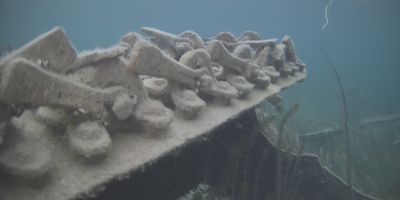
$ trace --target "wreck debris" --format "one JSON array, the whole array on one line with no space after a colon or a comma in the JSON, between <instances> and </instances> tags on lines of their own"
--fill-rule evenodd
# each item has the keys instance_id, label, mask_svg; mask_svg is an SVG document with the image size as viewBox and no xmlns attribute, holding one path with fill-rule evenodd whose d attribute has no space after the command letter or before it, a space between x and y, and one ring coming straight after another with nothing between
<instances>
[{"instance_id":1,"label":"wreck debris","mask_svg":"<svg viewBox=\"0 0 400 200\"><path fill-rule=\"evenodd\" d=\"M249 81L254 83L258 88L267 88L270 83L270 79L265 73L260 70L260 67L248 61L239 58L231 54L222 44L222 43L216 40L214 40L209 42L208 47L208 52L211 56L211 60L220 64L226 68L229 68L242 75L246 77Z\"/></svg>"},{"instance_id":2,"label":"wreck debris","mask_svg":"<svg viewBox=\"0 0 400 200\"><path fill-rule=\"evenodd\" d=\"M142 27L140 30L144 33L149 35L153 37L152 41L163 49L164 49L174 58L178 58L186 52L193 49L193 46L192 40L197 40L193 34L189 38L189 33L183 34L183 38L176 35L159 30L154 28L146 27ZM196 46L196 47L201 44L196 43L194 46Z\"/></svg>"},{"instance_id":3,"label":"wreck debris","mask_svg":"<svg viewBox=\"0 0 400 200\"><path fill-rule=\"evenodd\" d=\"M201 83L199 87L201 92L205 93L205 94L213 96L216 100L218 102L220 102L227 105L230 105L231 99L235 98L237 95L238 91L227 82L225 81L215 81L209 76L203 76L200 81Z\"/></svg>"},{"instance_id":4,"label":"wreck debris","mask_svg":"<svg viewBox=\"0 0 400 200\"><path fill-rule=\"evenodd\" d=\"M0 152L0 166L2 169L4 174L11 176L16 179L31 182L40 179L48 173L50 169L50 161L51 157L50 152L47 147L40 144L33 140L26 140L20 139L11 147L9 147L7 151Z\"/></svg>"},{"instance_id":5,"label":"wreck debris","mask_svg":"<svg viewBox=\"0 0 400 200\"><path fill-rule=\"evenodd\" d=\"M272 66L264 66L266 67L261 67L261 70L270 77L272 83L276 83L278 80L278 78L282 75Z\"/></svg>"},{"instance_id":6,"label":"wreck debris","mask_svg":"<svg viewBox=\"0 0 400 200\"><path fill-rule=\"evenodd\" d=\"M217 40L223 41L229 43L236 43L237 41L237 40L234 35L233 33L229 32L221 32L217 34L215 38Z\"/></svg>"},{"instance_id":7,"label":"wreck debris","mask_svg":"<svg viewBox=\"0 0 400 200\"><path fill-rule=\"evenodd\" d=\"M158 101L153 100L149 100L144 102L137 107L135 111L135 116L140 123L143 127L146 132L150 133L157 134L161 131L167 129L172 121L172 117L173 113L170 109L167 108Z\"/></svg>"},{"instance_id":8,"label":"wreck debris","mask_svg":"<svg viewBox=\"0 0 400 200\"><path fill-rule=\"evenodd\" d=\"M106 118L108 114L107 109L103 105L108 102L113 102L113 97L125 91L121 88L111 88L106 90L102 90L89 87L85 85L74 82L64 77L48 71L41 68L34 63L22 58L15 59L3 68L2 81L0 88L0 101L11 104L26 103L36 105L54 105L65 106L75 108L82 108L92 112L100 118ZM90 99L85 97L90 95Z\"/></svg>"},{"instance_id":9,"label":"wreck debris","mask_svg":"<svg viewBox=\"0 0 400 200\"><path fill-rule=\"evenodd\" d=\"M274 95L269 98L268 99L268 100L272 105L277 106L281 104L283 98L281 97L283 96L278 95Z\"/></svg>"},{"instance_id":10,"label":"wreck debris","mask_svg":"<svg viewBox=\"0 0 400 200\"><path fill-rule=\"evenodd\" d=\"M383 123L387 122L400 121L400 113L393 113L395 114L384 115L371 117L365 118L361 120L360 121L358 126L360 127L364 127L371 124L376 124Z\"/></svg>"},{"instance_id":11,"label":"wreck debris","mask_svg":"<svg viewBox=\"0 0 400 200\"><path fill-rule=\"evenodd\" d=\"M51 151L51 145L44 136L49 130L43 125L35 120L31 111L26 111L18 118L13 118L11 122L12 126L14 127L8 135L7 139L4 144L5 150L0 151L0 167L3 171L1 173L28 184L38 184L39 180L44 178L51 170L51 162L52 158Z\"/></svg>"},{"instance_id":12,"label":"wreck debris","mask_svg":"<svg viewBox=\"0 0 400 200\"><path fill-rule=\"evenodd\" d=\"M315 140L321 140L325 139L334 138L338 136L342 136L343 132L343 129L339 128L326 128L324 129L312 132L310 132L300 136L301 139L306 140L310 140L308 141Z\"/></svg>"},{"instance_id":13,"label":"wreck debris","mask_svg":"<svg viewBox=\"0 0 400 200\"><path fill-rule=\"evenodd\" d=\"M204 42L200 36L196 33L193 31L185 31L178 35L182 38L186 38L190 40L192 45L192 48L195 49L204 48Z\"/></svg>"},{"instance_id":14,"label":"wreck debris","mask_svg":"<svg viewBox=\"0 0 400 200\"><path fill-rule=\"evenodd\" d=\"M110 150L111 146L111 139L106 129L97 123L93 122L84 122L77 125L73 124L69 124L67 128L66 133L68 137L69 145L73 152L82 157L86 161L95 161L100 160L104 158L106 153Z\"/></svg>"},{"instance_id":15,"label":"wreck debris","mask_svg":"<svg viewBox=\"0 0 400 200\"><path fill-rule=\"evenodd\" d=\"M173 47L175 47L181 42L185 42L191 44L191 40L186 38L181 38L177 36L170 33L165 32L154 28L146 27L142 27L140 30L145 33L154 37L167 43Z\"/></svg>"},{"instance_id":16,"label":"wreck debris","mask_svg":"<svg viewBox=\"0 0 400 200\"><path fill-rule=\"evenodd\" d=\"M272 48L268 46L265 47L261 49L261 50L257 52L257 56L255 61L257 65L262 66L268 66L270 63L270 59Z\"/></svg>"},{"instance_id":17,"label":"wreck debris","mask_svg":"<svg viewBox=\"0 0 400 200\"><path fill-rule=\"evenodd\" d=\"M178 62L162 53L157 47L143 40L139 40L141 41L137 41L131 53L128 65L128 69L132 70L132 72L139 74L168 78L189 86L190 87L194 87L196 84L195 78L199 77L207 73L207 70L200 69L198 70L194 70Z\"/></svg>"},{"instance_id":18,"label":"wreck debris","mask_svg":"<svg viewBox=\"0 0 400 200\"><path fill-rule=\"evenodd\" d=\"M250 59L254 56L252 54L252 50L250 46L245 44L241 45L238 45L233 52L233 56L234 55L242 59Z\"/></svg>"},{"instance_id":19,"label":"wreck debris","mask_svg":"<svg viewBox=\"0 0 400 200\"><path fill-rule=\"evenodd\" d=\"M211 59L207 52L203 49L195 49L197 50L192 50L187 52L180 58L179 62L185 65L194 69L205 68L211 71L210 66L211 68Z\"/></svg>"},{"instance_id":20,"label":"wreck debris","mask_svg":"<svg viewBox=\"0 0 400 200\"><path fill-rule=\"evenodd\" d=\"M125 55L128 48L127 46L117 45L117 46L105 49L96 49L88 51L81 52L77 58L75 62L75 66L74 67L76 68L89 65L98 62L102 60L115 58L120 56Z\"/></svg>"},{"instance_id":21,"label":"wreck debris","mask_svg":"<svg viewBox=\"0 0 400 200\"><path fill-rule=\"evenodd\" d=\"M261 36L259 35L260 34L254 31L246 31L240 35L238 39L240 41L248 41L248 40L252 41L257 40L261 40Z\"/></svg>"},{"instance_id":22,"label":"wreck debris","mask_svg":"<svg viewBox=\"0 0 400 200\"><path fill-rule=\"evenodd\" d=\"M215 39L222 42L227 49L231 52L233 51L235 46L233 45L227 45L229 44L236 43L237 41L234 34L230 32L221 32L216 35Z\"/></svg>"},{"instance_id":23,"label":"wreck debris","mask_svg":"<svg viewBox=\"0 0 400 200\"><path fill-rule=\"evenodd\" d=\"M172 100L175 105L176 110L178 113L182 113L185 118L188 119L192 119L196 117L202 109L204 109L206 105L205 101L198 97L196 93L190 90L184 90L176 88L171 91L171 94Z\"/></svg>"},{"instance_id":24,"label":"wreck debris","mask_svg":"<svg viewBox=\"0 0 400 200\"><path fill-rule=\"evenodd\" d=\"M262 48L266 47L267 46L272 46L272 47L276 45L278 40L276 39L270 39L266 40L255 40L241 41L233 43L223 41L222 43L227 47L227 49L233 48L239 45L248 45L256 50Z\"/></svg>"},{"instance_id":25,"label":"wreck debris","mask_svg":"<svg viewBox=\"0 0 400 200\"><path fill-rule=\"evenodd\" d=\"M0 146L0 172L16 177L31 178L36 179L51 174L52 160L51 149L46 138L56 134L67 138L68 147L83 161L101 161L110 153L115 130L110 128L123 124L138 132L143 132L151 136L162 134L172 134L168 131L173 125L173 120L180 117L179 122L190 120L194 121L204 119L203 113L211 103L220 108L220 101L230 110L236 109L237 101L251 101L254 88L260 93L271 84L278 84L279 80L303 71L306 65L298 59L294 51L293 42L286 36L279 44L277 39L262 40L259 34L253 31L246 32L237 38L232 33L226 32L219 33L213 40L205 40L193 31L185 31L177 35L152 28L145 27L140 30L150 37L146 38L134 32L126 33L115 45L108 48L77 52L70 42L63 29L56 27L19 49L0 59ZM26 165L14 155L18 154L28 158ZM292 79L286 85L294 84ZM16 113L23 114L19 118Z\"/></svg>"},{"instance_id":26,"label":"wreck debris","mask_svg":"<svg viewBox=\"0 0 400 200\"><path fill-rule=\"evenodd\" d=\"M0 122L0 147L3 143L5 134L6 134L6 130L4 129L6 129L6 125L8 125L4 122Z\"/></svg>"},{"instance_id":27,"label":"wreck debris","mask_svg":"<svg viewBox=\"0 0 400 200\"><path fill-rule=\"evenodd\" d=\"M146 90L150 97L161 100L167 97L170 89L168 80L164 78L152 77L148 77L143 79L143 84Z\"/></svg>"},{"instance_id":28,"label":"wreck debris","mask_svg":"<svg viewBox=\"0 0 400 200\"><path fill-rule=\"evenodd\" d=\"M285 35L282 39L282 43L286 45L285 52L286 57L287 61L294 62L298 61L297 60L297 56L295 52L293 41L291 40L289 36Z\"/></svg>"},{"instance_id":29,"label":"wreck debris","mask_svg":"<svg viewBox=\"0 0 400 200\"><path fill-rule=\"evenodd\" d=\"M249 95L251 91L254 87L254 84L250 83L246 80L244 76L234 75L227 75L227 82L229 82L233 87L237 89L239 97L241 98L245 98Z\"/></svg>"},{"instance_id":30,"label":"wreck debris","mask_svg":"<svg viewBox=\"0 0 400 200\"><path fill-rule=\"evenodd\" d=\"M62 108L58 107L46 106L41 106L36 110L35 115L36 119L40 122L52 128L63 127L66 125L68 118L68 114L66 110Z\"/></svg>"},{"instance_id":31,"label":"wreck debris","mask_svg":"<svg viewBox=\"0 0 400 200\"><path fill-rule=\"evenodd\" d=\"M124 120L128 118L131 114L133 110L136 101L135 99L131 99L127 94L120 94L120 95L116 97L113 103L112 107L111 111L112 110L118 120Z\"/></svg>"},{"instance_id":32,"label":"wreck debris","mask_svg":"<svg viewBox=\"0 0 400 200\"><path fill-rule=\"evenodd\" d=\"M74 70L70 73L67 74L67 78L94 88L99 88L105 90L109 89L111 87L123 87L126 94L135 98L136 98L137 103L146 98L147 94L139 77L130 73L126 66L126 61L121 57L117 57L113 59L107 59L100 62L95 63L88 66L83 66Z\"/></svg>"},{"instance_id":33,"label":"wreck debris","mask_svg":"<svg viewBox=\"0 0 400 200\"><path fill-rule=\"evenodd\" d=\"M186 53L181 57L180 62L185 65L195 69L202 69L207 70L208 74L204 75L199 78L199 85L198 87L200 91L208 95L210 95L225 102L229 105L230 99L235 98L237 94L236 89L224 81L218 81L213 73L211 59L207 52L203 49L196 49L198 50L193 50Z\"/></svg>"},{"instance_id":34,"label":"wreck debris","mask_svg":"<svg viewBox=\"0 0 400 200\"><path fill-rule=\"evenodd\" d=\"M223 78L225 69L224 71L224 69L220 64L213 62L211 64L211 75L212 75L218 80L224 79Z\"/></svg>"},{"instance_id":35,"label":"wreck debris","mask_svg":"<svg viewBox=\"0 0 400 200\"><path fill-rule=\"evenodd\" d=\"M64 30L60 27L55 27L55 28L33 40L19 49L14 51L0 60L0 66L2 66L16 58L21 57L35 62L39 60L48 62L46 71L47 70L57 73L62 73L75 61L77 56L74 48L70 42L65 34Z\"/></svg>"}]
</instances>

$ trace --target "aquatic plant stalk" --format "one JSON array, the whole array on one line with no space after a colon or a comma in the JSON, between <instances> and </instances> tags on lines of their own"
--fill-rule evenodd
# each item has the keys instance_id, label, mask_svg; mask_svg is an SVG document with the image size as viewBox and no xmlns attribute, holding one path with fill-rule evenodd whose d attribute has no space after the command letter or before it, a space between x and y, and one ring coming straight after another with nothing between
<instances>
[{"instance_id":1,"label":"aquatic plant stalk","mask_svg":"<svg viewBox=\"0 0 400 200\"><path fill-rule=\"evenodd\" d=\"M299 175L298 170L299 163L301 159L302 154L304 149L304 145L300 144L300 146L296 155L293 168L291 172L290 171L290 176L291 180L289 180L288 186L291 190L288 195L288 200L293 200L295 196L297 189L298 183L300 182L300 178L297 176Z\"/></svg>"},{"instance_id":2,"label":"aquatic plant stalk","mask_svg":"<svg viewBox=\"0 0 400 200\"><path fill-rule=\"evenodd\" d=\"M276 187L276 198L277 200L281 200L282 181L283 172L282 165L282 155L283 137L283 133L284 132L280 131L278 139L278 143L276 155L276 163L277 161L276 168L276 177L275 181ZM281 130L284 128L280 129ZM283 125L282 126L283 128Z\"/></svg>"},{"instance_id":3,"label":"aquatic plant stalk","mask_svg":"<svg viewBox=\"0 0 400 200\"><path fill-rule=\"evenodd\" d=\"M235 184L238 170L240 161L242 158L243 154L245 154L245 152L242 152L238 159L237 160L235 164L233 176L232 187L232 200L235 200Z\"/></svg>"},{"instance_id":4,"label":"aquatic plant stalk","mask_svg":"<svg viewBox=\"0 0 400 200\"><path fill-rule=\"evenodd\" d=\"M323 42L323 32L326 28L329 22L328 15L328 10L329 8L332 4L334 0L330 0L328 4L326 5L325 10L325 18L326 22L325 23L322 27L320 31L320 49L323 54L327 60L332 71L333 71L339 87L342 101L344 120L344 131L345 135L346 151L346 175L348 187L349 199L351 200L355 200L352 189L353 189L352 182L351 161L351 153L350 138L350 134L348 130L348 111L346 98L343 87L341 79L332 61L324 47Z\"/></svg>"}]
</instances>

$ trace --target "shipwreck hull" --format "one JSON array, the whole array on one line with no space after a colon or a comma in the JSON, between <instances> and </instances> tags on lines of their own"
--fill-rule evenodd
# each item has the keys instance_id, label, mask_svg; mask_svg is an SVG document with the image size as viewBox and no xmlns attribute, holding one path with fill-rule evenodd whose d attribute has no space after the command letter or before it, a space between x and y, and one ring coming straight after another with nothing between
<instances>
[{"instance_id":1,"label":"shipwreck hull","mask_svg":"<svg viewBox=\"0 0 400 200\"><path fill-rule=\"evenodd\" d=\"M104 161L95 165L88 165L77 162L71 156L70 151L66 144L62 145L57 145L53 151L55 155L53 159L54 169L51 176L46 184L37 189L28 188L15 183L0 181L0 186L3 199L28 199L32 200L47 199L74 199L96 191L112 181L127 178L135 173L139 173L149 165L156 164L158 159L178 151L183 146L189 145L197 140L201 140L214 130L228 122L240 116L243 112L253 108L259 103L269 97L278 93L283 89L305 79L307 73L299 73L294 76L279 80L277 84L272 85L266 90L254 90L251 95L251 99L241 100L233 100L232 105L228 106L221 106L217 104L209 104L201 114L200 118L196 120L188 121L178 117L174 117L173 122L167 132L161 136L157 137L151 137L147 136L143 133L119 133L117 132L112 134L113 147L110 153ZM62 144L64 143L56 140L60 139L49 134L50 139L56 144Z\"/></svg>"},{"instance_id":2,"label":"shipwreck hull","mask_svg":"<svg viewBox=\"0 0 400 200\"><path fill-rule=\"evenodd\" d=\"M157 162L146 165L144 170L132 173L130 177L123 180L112 181L102 190L92 196L87 196L88 199L98 200L115 199L127 200L132 198L153 200L162 199L177 199L199 184L208 184L215 190L225 193L225 199L232 199L232 194L235 193L235 199L275 199L276 185L275 179L278 173L276 170L277 148L266 140L258 130L257 119L253 109L249 109L236 118L229 121L201 138L194 140L187 145L182 146L160 158ZM301 155L293 181L297 180L295 191L288 189L283 192L293 193L296 200L327 200L348 199L347 183L330 170L322 165L319 158L315 155ZM248 160L251 164L245 186L250 189L246 192L240 189L240 185L244 183L242 170L238 168L236 180L233 180L237 160L242 158L237 149L250 153ZM354 189L354 197L359 200L375 200L375 198ZM251 149L243 150L243 143L252 144ZM256 172L259 165L263 168L260 172ZM281 167L286 168L285 164ZM235 191L232 190L235 185Z\"/></svg>"},{"instance_id":3,"label":"shipwreck hull","mask_svg":"<svg viewBox=\"0 0 400 200\"><path fill-rule=\"evenodd\" d=\"M155 180L160 183L168 183L173 180L166 179L160 180L157 176L161 172L170 173L163 168L172 169L166 162L172 157L200 142L206 143L212 135L221 135L235 141L235 137L222 131L225 125L233 127L244 120L247 127L253 127L257 120L254 116L254 107L264 100L274 97L273 101L280 100L276 96L284 89L304 80L307 74L304 63L298 59L292 42L287 35L279 43L277 39L261 40L256 32L246 32L247 39L234 38L232 33L222 32L214 39L206 42L192 30L176 35L152 28L141 28L149 38L131 32L123 36L118 44L106 49L98 49L77 53L62 28L56 27L0 60L0 191L0 199L8 200L75 199L85 198L98 194L111 184L112 188L125 178L141 186L131 192L156 183L143 180ZM346 185L325 169L312 157L309 163L306 158L300 160L305 168L314 169L336 192ZM198 182L196 178L181 177L180 182ZM143 199L161 199L151 196L132 194ZM277 153L273 145L268 145L272 156ZM308 182L321 181L312 177ZM169 192L160 185L159 191ZM182 167L190 160L183 160ZM268 165L274 165L273 161L267 161ZM179 194L177 189L172 194Z\"/></svg>"}]
</instances>

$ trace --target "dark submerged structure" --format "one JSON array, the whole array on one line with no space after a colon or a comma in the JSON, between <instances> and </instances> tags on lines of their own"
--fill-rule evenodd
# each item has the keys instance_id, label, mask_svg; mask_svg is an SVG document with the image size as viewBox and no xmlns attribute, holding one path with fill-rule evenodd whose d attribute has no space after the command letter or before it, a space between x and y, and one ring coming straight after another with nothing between
<instances>
[{"instance_id":1,"label":"dark submerged structure","mask_svg":"<svg viewBox=\"0 0 400 200\"><path fill-rule=\"evenodd\" d=\"M237 37L228 32L221 32L212 38L205 40L193 31L186 31L178 35L147 27L140 29L147 37L132 32L125 34L117 44L109 48L77 52L61 28L57 27L5 56L0 60L0 174L0 199L76 199L92 197L105 198L174 199L198 183L204 181L237 199L274 198L273 195L296 188L313 192L297 194L297 199L320 199L321 195L327 195L333 199L343 199L346 183L321 165L318 157L281 151L278 133L274 132L274 126L266 122L267 127L258 130L255 106L267 99L277 105L281 99L277 94L282 90L306 79L306 66L296 55L293 42L287 35L280 41L273 39L262 40L257 32L249 31ZM275 198L288 199L296 195L291 191ZM375 199L355 191L357 199ZM301 177L299 182L287 176L278 177L279 173ZM276 179L283 182L276 185Z\"/></svg>"}]
</instances>

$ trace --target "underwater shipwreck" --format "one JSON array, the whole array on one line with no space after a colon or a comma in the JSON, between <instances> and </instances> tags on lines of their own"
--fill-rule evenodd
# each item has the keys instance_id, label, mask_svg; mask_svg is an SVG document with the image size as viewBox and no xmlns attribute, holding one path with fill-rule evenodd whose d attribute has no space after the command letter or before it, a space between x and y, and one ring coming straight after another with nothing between
<instances>
[{"instance_id":1,"label":"underwater shipwreck","mask_svg":"<svg viewBox=\"0 0 400 200\"><path fill-rule=\"evenodd\" d=\"M248 31L237 37L228 32L222 32L211 38L204 38L192 31L186 31L176 35L148 27L141 28L142 34L132 32L125 34L113 47L77 52L62 28L56 27L0 59L0 200L83 199L176 199L203 181L211 185L218 185L219 189L230 194L228 199L275 199L280 200L299 199L327 199L338 200L347 199L347 182L322 165L319 156L301 154L301 148L283 149L279 133L279 124L275 124L268 114L257 106L266 102L277 107L283 99L279 94L282 90L305 80L307 73L306 65L297 57L293 41L288 35L280 39L263 39L255 31ZM376 199L353 188L353 194L356 199ZM244 153L226 151L226 146ZM260 160L249 155L262 155ZM253 163L254 169L248 169L249 163ZM226 169L226 165L233 165L232 169ZM294 188L301 192L293 193Z\"/></svg>"}]
</instances>

